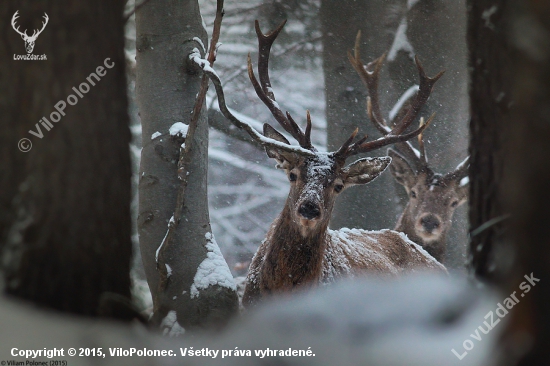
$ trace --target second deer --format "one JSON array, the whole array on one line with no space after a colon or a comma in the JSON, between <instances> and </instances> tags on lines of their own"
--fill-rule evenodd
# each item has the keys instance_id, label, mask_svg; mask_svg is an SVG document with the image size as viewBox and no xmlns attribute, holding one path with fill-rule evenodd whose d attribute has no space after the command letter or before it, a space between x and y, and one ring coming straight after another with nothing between
<instances>
[{"instance_id":1,"label":"second deer","mask_svg":"<svg viewBox=\"0 0 550 366\"><path fill-rule=\"evenodd\" d=\"M394 143L406 141L418 135L426 128L426 124L409 133L404 132L416 118L418 113L412 113L403 118L387 136L373 141L367 141L366 135L354 142L358 129L335 152L320 152L310 143L311 119L308 111L305 131L298 126L289 113L283 113L275 99L268 72L268 65L271 46L285 23L266 35L262 33L256 20L255 26L259 44L258 70L259 83L255 76L249 56L248 61L248 74L258 96L283 128L298 141L299 146L291 145L285 137L268 124L264 124L263 136L234 116L227 108L221 83L216 74L204 69L214 83L221 112L236 125L246 130L254 139L265 147L268 156L276 160L278 168L284 170L290 183L290 191L282 211L275 220L251 262L244 291L243 304L248 306L273 293L289 292L303 288L333 281L343 276L351 276L365 272L385 274L395 274L420 268L446 272L442 265L419 246L400 233L391 230L369 231L354 229L329 230L328 226L334 203L340 193L349 187L368 183L380 175L392 161L390 157L362 158L346 166L346 160L357 154L375 150ZM437 78L427 78L418 62L422 91L419 95L429 95ZM417 97L417 112L425 101Z\"/></svg>"},{"instance_id":2,"label":"second deer","mask_svg":"<svg viewBox=\"0 0 550 366\"><path fill-rule=\"evenodd\" d=\"M398 221L394 230L405 233L407 237L423 247L437 260L444 264L446 249L446 236L452 224L452 219L455 209L467 200L468 192L468 176L469 158L467 158L453 171L443 175L435 172L428 164L422 132L418 136L419 151L407 141L395 144L395 150L389 148L388 155L393 159L389 169L397 182L404 186L409 198L408 202ZM365 67L359 56L360 32L357 36L354 54L348 53L348 58L368 89L367 110L370 119L378 130L385 136L391 134L391 130L382 115L379 104L378 87L380 71L384 56L370 63ZM427 99L429 95L423 92L422 77L417 98ZM416 113L417 104L413 102L406 113ZM434 119L432 115L427 123Z\"/></svg>"}]
</instances>

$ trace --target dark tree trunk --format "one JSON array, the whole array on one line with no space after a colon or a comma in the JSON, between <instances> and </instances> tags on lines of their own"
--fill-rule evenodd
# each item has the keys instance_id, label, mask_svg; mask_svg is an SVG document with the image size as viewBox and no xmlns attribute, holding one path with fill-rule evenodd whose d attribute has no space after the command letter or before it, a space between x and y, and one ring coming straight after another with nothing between
<instances>
[{"instance_id":1,"label":"dark tree trunk","mask_svg":"<svg viewBox=\"0 0 550 366\"><path fill-rule=\"evenodd\" d=\"M129 131L128 124L122 16L124 1L104 3L70 1L45 4L28 1L9 1L1 6L0 15L6 21L19 9L21 29L39 29L45 12L50 21L35 42L34 54L47 56L47 61L14 61L13 54L26 54L22 39L5 21L2 29L0 79L4 93L0 101L3 126L2 131L2 216L13 215L2 256L7 292L42 305L64 311L93 316L98 315L101 300L131 297L129 272L131 248ZM38 122L44 116L53 122L56 116L50 117L59 101L67 104L58 123L53 123L50 132ZM19 138L29 138L34 146L25 154L15 149ZM82 83L88 83L89 91L79 96L72 88L78 88ZM29 129L36 132L39 127L43 135L42 139L28 133ZM86 80L94 71L100 78L94 78ZM11 198L11 211L6 211Z\"/></svg>"},{"instance_id":2,"label":"dark tree trunk","mask_svg":"<svg viewBox=\"0 0 550 366\"><path fill-rule=\"evenodd\" d=\"M388 1L352 1L322 0L320 13L323 47L323 65L325 84L327 127L327 149L332 150L337 149L351 134L355 128L359 127L361 135L366 133L372 138L381 137L367 117L365 103L368 92L348 60L347 52L353 48L358 30L362 30L362 59L368 63L388 50L393 39L392 32L396 29L400 19L400 9L405 5L405 1L396 0ZM392 179L389 174L383 174L367 187L350 189L343 193L336 203L333 213L333 218L330 225L334 229L346 226L368 229L379 229L393 227L398 213L395 208L394 194L390 190ZM390 86L383 75L380 87L380 93L383 100ZM372 156L380 156L386 153L385 149L373 152Z\"/></svg>"},{"instance_id":3,"label":"dark tree trunk","mask_svg":"<svg viewBox=\"0 0 550 366\"><path fill-rule=\"evenodd\" d=\"M531 292L526 293L510 327L515 336L529 332L533 337L533 346L519 365L540 366L549 364L550 355L550 188L550 90L550 3L546 1L522 0L513 0L504 9L499 5L499 13L505 10L507 40L513 55L509 70L509 75L514 104L509 119L509 136L506 150L510 152L507 156L504 174L505 204L512 213L511 224L512 239L519 263L512 284L516 290L519 283L526 280L523 276L532 274L539 280Z\"/></svg>"},{"instance_id":4,"label":"dark tree trunk","mask_svg":"<svg viewBox=\"0 0 550 366\"><path fill-rule=\"evenodd\" d=\"M204 110L201 114L194 138L190 161L188 184L185 192L183 214L171 245L163 249L164 266L169 265L171 274L167 274L168 267L160 268L167 281L157 271L156 253L167 232L167 227L176 205L176 198L181 182L177 177L177 162L182 141L170 137L169 129L176 122L189 123L202 77L188 61L188 56L195 47L204 55L200 43L192 38L199 37L206 46L206 31L202 25L198 2L194 0L177 1L168 3L156 0L150 0L136 12L137 42L137 70L136 91L142 124L143 146L140 171L138 228L142 258L154 303L154 323L160 324L169 311L177 311L177 322L186 329L226 321L237 309L236 291L226 287L213 285L201 290L199 297L192 297L191 290L198 267L208 255L206 234L211 233L207 197L207 175L208 127ZM160 132L161 137L151 138L155 132Z\"/></svg>"},{"instance_id":5,"label":"dark tree trunk","mask_svg":"<svg viewBox=\"0 0 550 366\"><path fill-rule=\"evenodd\" d=\"M502 0L471 0L467 3L469 8L468 21L468 42L470 54L469 59L471 83L470 88L471 117L470 128L471 133L470 144L471 165L470 170L470 202L469 210L470 226L473 231L470 246L472 268L478 278L485 280L494 280L503 269L497 266L495 255L495 245L503 241L507 226L505 219L507 212L502 205L501 185L505 160L503 138L508 127L512 123L509 116L512 97L510 93L510 53L506 38L506 19L504 15L508 1ZM490 15L486 12L494 7L499 10Z\"/></svg>"}]
</instances>

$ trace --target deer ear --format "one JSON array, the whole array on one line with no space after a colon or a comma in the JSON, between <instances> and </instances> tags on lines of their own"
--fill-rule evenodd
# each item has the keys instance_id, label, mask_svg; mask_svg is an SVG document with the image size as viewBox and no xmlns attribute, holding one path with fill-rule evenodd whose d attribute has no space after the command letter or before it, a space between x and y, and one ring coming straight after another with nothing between
<instances>
[{"instance_id":1,"label":"deer ear","mask_svg":"<svg viewBox=\"0 0 550 366\"><path fill-rule=\"evenodd\" d=\"M459 201L458 206L462 205L464 203L468 200L469 192L469 180L468 176L466 176L457 181L456 192L458 196Z\"/></svg>"},{"instance_id":2,"label":"deer ear","mask_svg":"<svg viewBox=\"0 0 550 366\"><path fill-rule=\"evenodd\" d=\"M366 158L360 159L351 164L347 167L343 169L344 175L344 184L346 187L354 185L365 184L378 177L388 166L391 162L391 157L376 157L374 158Z\"/></svg>"},{"instance_id":3,"label":"deer ear","mask_svg":"<svg viewBox=\"0 0 550 366\"><path fill-rule=\"evenodd\" d=\"M415 185L416 181L416 175L414 171L404 157L393 149L388 149L388 154L392 160L390 167L390 171L393 176L397 182L404 186L407 191Z\"/></svg>"},{"instance_id":4,"label":"deer ear","mask_svg":"<svg viewBox=\"0 0 550 366\"><path fill-rule=\"evenodd\" d=\"M288 169L295 165L297 158L296 154L280 150L276 148L270 147L265 148L268 157L276 159L278 163L277 168ZM263 127L263 134L267 137L286 144L290 145L289 141L280 133L276 130L269 124L265 123Z\"/></svg>"}]
</instances>

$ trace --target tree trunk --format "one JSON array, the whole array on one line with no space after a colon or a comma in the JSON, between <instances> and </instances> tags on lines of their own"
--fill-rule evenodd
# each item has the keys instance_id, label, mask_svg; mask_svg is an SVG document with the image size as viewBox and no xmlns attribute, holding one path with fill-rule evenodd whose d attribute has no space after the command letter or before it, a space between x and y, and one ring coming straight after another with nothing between
<instances>
[{"instance_id":1,"label":"tree trunk","mask_svg":"<svg viewBox=\"0 0 550 366\"><path fill-rule=\"evenodd\" d=\"M520 282L525 281L524 275L531 275L540 280L529 293L525 293L524 300L514 315L514 320L510 327L515 336L527 333L533 336L533 346L520 363L528 366L548 365L550 358L550 267L550 162L548 158L550 152L550 2L530 0L526 1L512 0L506 8L498 7L497 15L505 11L507 39L512 57L507 74L509 78L514 102L508 122L509 133L506 146L507 155L504 173L505 203L512 215L510 219L512 238L519 262L511 285L515 285L514 291Z\"/></svg>"},{"instance_id":2,"label":"tree trunk","mask_svg":"<svg viewBox=\"0 0 550 366\"><path fill-rule=\"evenodd\" d=\"M10 213L13 217L2 256L7 292L42 305L64 311L93 316L100 314L99 306L122 297L125 302L131 297L129 272L131 252L130 186L129 129L128 125L123 32L123 1L116 1L106 4L74 1L45 4L27 1L8 1L0 11L2 19L9 19L19 10L21 29L40 29L45 12L49 18L49 22L37 39L33 54L47 56L47 61L18 61L2 56L0 68L2 89L7 92L1 100L3 123L2 166L6 169L2 184L2 209L5 217L7 203L6 196L16 193ZM2 29L1 55L9 56L26 54L22 38L6 24ZM29 138L33 149L25 154L14 149L19 138ZM44 115L52 124L48 125L39 121ZM44 136L30 135L29 130Z\"/></svg>"},{"instance_id":3,"label":"tree trunk","mask_svg":"<svg viewBox=\"0 0 550 366\"><path fill-rule=\"evenodd\" d=\"M367 133L372 140L381 136L367 118L365 102L368 92L348 60L347 51L353 49L358 30L362 30L362 58L368 63L388 50L393 39L392 31L396 30L400 17L400 8L405 4L405 0L379 1L351 1L322 0L320 13L323 47L323 66L325 81L327 129L327 150L337 149L351 134L357 126L360 130L360 135ZM335 205L331 227L335 229L346 226L368 229L392 228L397 218L394 196L390 189L392 180L390 174L384 174L364 188L353 188L342 193ZM380 87L382 101L385 102L385 93L390 87L383 75ZM386 149L373 152L371 156L380 156L386 153Z\"/></svg>"},{"instance_id":4,"label":"tree trunk","mask_svg":"<svg viewBox=\"0 0 550 366\"><path fill-rule=\"evenodd\" d=\"M471 133L470 140L470 197L469 216L472 233L470 247L472 269L478 278L488 281L494 280L505 270L497 266L495 255L495 245L505 239L506 221L507 212L502 205L501 185L505 160L505 145L503 139L511 122L509 115L512 98L511 94L510 79L511 72L509 47L506 41L506 26L504 13L507 0L469 0L468 31L469 58L471 83L470 88L471 117L470 128Z\"/></svg>"},{"instance_id":5,"label":"tree trunk","mask_svg":"<svg viewBox=\"0 0 550 366\"><path fill-rule=\"evenodd\" d=\"M177 164L181 142L170 136L169 129L175 122L182 122L188 125L201 81L201 75L196 73L188 60L188 56L195 47L204 54L200 43L192 38L199 37L206 46L206 31L202 25L198 2L194 0L177 1L168 3L157 0L150 0L136 12L137 44L137 69L136 92L142 125L143 147L140 171L138 228L142 258L154 303L154 323L159 324L171 310L176 310L178 323L186 328L225 322L237 309L236 291L229 286L209 284L197 296L192 289L199 265L207 258L210 228L207 195L207 170L208 128L203 108L194 137L188 183L185 194L183 214L172 243L169 247L163 248L166 268L160 268L166 274L168 282L162 281L157 270L156 253L167 232L167 226L174 213L177 193L181 183L177 177ZM223 260L223 271L230 271ZM161 133L160 137L151 138L157 132Z\"/></svg>"}]
</instances>

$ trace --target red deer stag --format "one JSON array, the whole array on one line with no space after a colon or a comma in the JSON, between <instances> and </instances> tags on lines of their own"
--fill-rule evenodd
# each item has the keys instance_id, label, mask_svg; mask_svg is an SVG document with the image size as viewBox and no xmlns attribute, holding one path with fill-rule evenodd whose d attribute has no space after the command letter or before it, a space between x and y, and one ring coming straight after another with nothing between
<instances>
[{"instance_id":1,"label":"red deer stag","mask_svg":"<svg viewBox=\"0 0 550 366\"><path fill-rule=\"evenodd\" d=\"M405 233L408 237L428 251L435 258L443 264L446 250L446 235L452 224L452 217L456 208L467 200L468 182L468 158L461 163L455 170L444 175L435 172L429 167L425 150L422 133L418 134L419 152L408 141L395 144L396 150L389 149L388 154L392 159L390 170L397 182L403 185L409 197L409 201L398 221L394 230ZM351 63L368 89L367 110L369 117L378 130L386 137L391 131L381 113L379 104L378 91L379 75L384 56L370 63L365 67L359 57L359 33L356 40L355 54L347 54ZM419 90L419 97L422 92L422 84ZM414 104L408 110L417 108Z\"/></svg>"},{"instance_id":2,"label":"red deer stag","mask_svg":"<svg viewBox=\"0 0 550 366\"><path fill-rule=\"evenodd\" d=\"M391 230L369 231L354 229L329 230L328 226L335 199L344 189L356 185L368 183L382 173L392 160L388 157L362 158L346 166L345 162L350 157L415 137L426 128L426 124L409 133L404 132L415 119L437 79L426 77L418 63L421 79L422 93L416 99L414 112L409 113L388 135L373 141L367 141L367 135L354 142L357 133L357 129L336 152L320 152L310 143L311 119L308 111L305 132L300 128L288 112L284 114L275 100L268 72L269 55L272 44L284 25L285 21L275 30L265 35L261 31L256 20L255 27L259 44L258 70L259 83L254 73L249 54L248 61L248 74L256 93L282 127L299 142L299 146L291 145L287 139L268 124L264 124L263 136L248 125L239 120L227 109L222 86L218 76L207 67L203 68L215 85L221 112L236 125L247 130L252 137L266 148L267 155L277 161L277 167L286 171L290 184L290 191L282 212L275 220L253 259L249 268L243 300L244 306L249 306L271 293L288 292L300 288L333 281L341 276L351 276L365 271L394 274L417 268L423 268L444 272L445 268L419 246L402 234Z\"/></svg>"}]
</instances>

